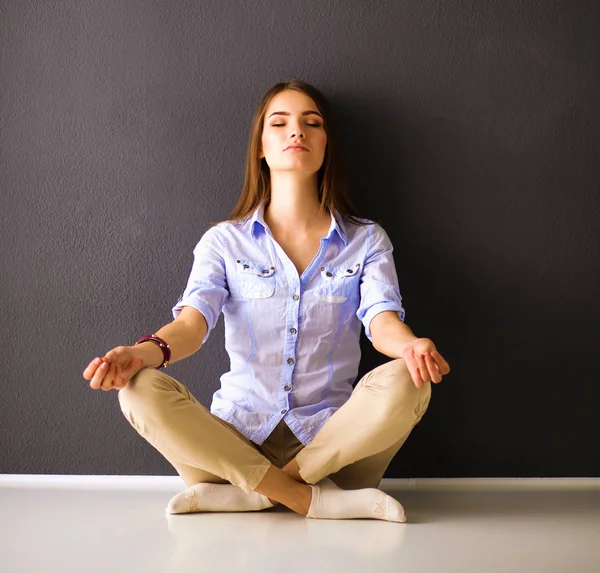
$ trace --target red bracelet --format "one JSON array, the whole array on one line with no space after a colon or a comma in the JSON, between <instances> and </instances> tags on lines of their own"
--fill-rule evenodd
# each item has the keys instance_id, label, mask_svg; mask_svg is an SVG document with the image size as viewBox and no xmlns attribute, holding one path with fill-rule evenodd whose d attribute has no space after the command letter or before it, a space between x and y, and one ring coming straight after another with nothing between
<instances>
[{"instance_id":1,"label":"red bracelet","mask_svg":"<svg viewBox=\"0 0 600 573\"><path fill-rule=\"evenodd\" d=\"M171 358L171 351L169 345L163 339L159 337L154 334L148 335L142 337L135 343L136 345L148 341L152 342L158 345L161 349L163 353L164 362L159 366L155 369L160 369L165 367L168 365Z\"/></svg>"}]
</instances>

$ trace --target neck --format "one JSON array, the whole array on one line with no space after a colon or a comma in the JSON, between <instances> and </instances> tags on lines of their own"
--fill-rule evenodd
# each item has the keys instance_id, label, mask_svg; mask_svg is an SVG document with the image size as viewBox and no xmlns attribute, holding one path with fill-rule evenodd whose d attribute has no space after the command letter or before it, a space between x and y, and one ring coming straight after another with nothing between
<instances>
[{"instance_id":1,"label":"neck","mask_svg":"<svg viewBox=\"0 0 600 573\"><path fill-rule=\"evenodd\" d=\"M304 234L321 227L325 219L323 215L319 215L320 204L318 198L317 177L315 173L303 178L299 173L271 172L271 198L269 203L265 208L264 217L265 221L272 231L293 234ZM330 220L330 215L326 212L326 218Z\"/></svg>"}]
</instances>

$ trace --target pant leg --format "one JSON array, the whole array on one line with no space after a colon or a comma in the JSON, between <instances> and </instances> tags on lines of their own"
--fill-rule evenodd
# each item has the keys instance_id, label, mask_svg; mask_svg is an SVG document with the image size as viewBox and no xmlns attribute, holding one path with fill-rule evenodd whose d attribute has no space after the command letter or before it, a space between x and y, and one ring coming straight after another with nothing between
<instances>
[{"instance_id":1,"label":"pant leg","mask_svg":"<svg viewBox=\"0 0 600 573\"><path fill-rule=\"evenodd\" d=\"M385 450L379 453L359 460L342 468L335 473L328 476L337 485L341 488L348 490L378 487L389 465L408 437L407 433L402 439Z\"/></svg>"},{"instance_id":2,"label":"pant leg","mask_svg":"<svg viewBox=\"0 0 600 573\"><path fill-rule=\"evenodd\" d=\"M302 479L311 485L351 464L372 456L382 455L354 466L356 484L365 479L375 479L385 463L383 471L395 453L401 446L427 409L431 394L431 383L427 383L420 389L416 388L403 359L399 358L383 364L364 375L356 386L348 401L331 416L314 438L296 457ZM350 481L351 468L341 475Z\"/></svg>"},{"instance_id":3,"label":"pant leg","mask_svg":"<svg viewBox=\"0 0 600 573\"><path fill-rule=\"evenodd\" d=\"M250 442L250 444L267 458L275 467L282 468L305 446L296 437L282 419L279 424L260 446ZM230 482L215 475L200 469L177 462L165 456L189 487L198 483L205 483L226 484ZM231 424L224 422L228 425L239 435L238 429ZM248 441L246 437L240 434L241 438Z\"/></svg>"},{"instance_id":4,"label":"pant leg","mask_svg":"<svg viewBox=\"0 0 600 573\"><path fill-rule=\"evenodd\" d=\"M231 425L214 415L194 398L185 386L163 372L152 368L142 368L118 394L121 408L126 418L141 435L176 467L180 466L187 475L183 479L191 479L216 476L237 486L249 494L259 483L272 463L259 452L252 442L242 435ZM195 475L188 468L197 468L201 471Z\"/></svg>"},{"instance_id":5,"label":"pant leg","mask_svg":"<svg viewBox=\"0 0 600 573\"><path fill-rule=\"evenodd\" d=\"M175 469L179 475L184 481L188 487L201 483L228 484L230 482L211 473L195 467L176 461L169 455L165 455L165 452L161 452L163 455Z\"/></svg>"}]
</instances>

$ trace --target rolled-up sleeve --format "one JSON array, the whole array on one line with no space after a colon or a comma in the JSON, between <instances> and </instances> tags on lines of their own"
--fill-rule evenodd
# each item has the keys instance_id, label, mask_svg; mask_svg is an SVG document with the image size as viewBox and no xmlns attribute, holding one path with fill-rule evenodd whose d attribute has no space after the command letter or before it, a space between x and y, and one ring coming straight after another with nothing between
<instances>
[{"instance_id":1,"label":"rolled-up sleeve","mask_svg":"<svg viewBox=\"0 0 600 573\"><path fill-rule=\"evenodd\" d=\"M190 306L202 313L206 320L208 327L207 332L202 342L204 345L217 321L223 307L229 298L229 291L227 285L225 263L220 253L225 252L218 236L217 228L213 227L204 234L193 251L194 259L192 267L186 287L180 298L172 310L173 317L176 318L183 307Z\"/></svg>"},{"instance_id":2,"label":"rolled-up sleeve","mask_svg":"<svg viewBox=\"0 0 600 573\"><path fill-rule=\"evenodd\" d=\"M368 237L367 256L363 265L360 286L360 303L356 313L357 317L361 320L365 328L365 336L372 342L370 327L371 320L379 313L385 311L393 311L397 313L401 321L405 321L405 311L401 303L402 299L399 290L398 278L392 253L393 247L388 235L382 227L375 223L370 228Z\"/></svg>"}]
</instances>

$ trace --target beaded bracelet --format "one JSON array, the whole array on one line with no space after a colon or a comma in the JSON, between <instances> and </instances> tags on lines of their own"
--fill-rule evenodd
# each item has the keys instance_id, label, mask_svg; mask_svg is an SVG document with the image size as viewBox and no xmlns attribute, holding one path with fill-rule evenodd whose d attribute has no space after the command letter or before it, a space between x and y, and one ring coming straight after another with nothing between
<instances>
[{"instance_id":1,"label":"beaded bracelet","mask_svg":"<svg viewBox=\"0 0 600 573\"><path fill-rule=\"evenodd\" d=\"M169 345L163 339L159 337L154 334L148 335L142 337L135 343L136 345L148 341L152 342L158 345L161 349L163 353L164 362L159 366L155 369L160 369L165 367L168 365L171 358L171 351Z\"/></svg>"}]
</instances>

